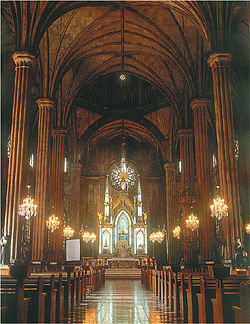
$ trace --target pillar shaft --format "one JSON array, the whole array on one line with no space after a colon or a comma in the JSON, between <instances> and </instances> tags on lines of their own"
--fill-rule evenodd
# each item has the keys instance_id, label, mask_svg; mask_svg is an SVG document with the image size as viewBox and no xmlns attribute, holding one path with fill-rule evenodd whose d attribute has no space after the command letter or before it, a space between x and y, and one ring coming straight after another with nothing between
<instances>
[{"instance_id":1,"label":"pillar shaft","mask_svg":"<svg viewBox=\"0 0 250 324\"><path fill-rule=\"evenodd\" d=\"M182 209L183 215L181 223L182 237L183 241L184 257L184 263L189 264L194 263L195 256L192 247L192 242L198 239L197 231L193 232L186 228L186 223L185 221L188 217L193 211L191 207L193 206L196 201L196 198L194 192L194 163L193 140L193 129L183 129L178 131L180 146L181 170L181 193L180 200L182 204Z\"/></svg>"},{"instance_id":2,"label":"pillar shaft","mask_svg":"<svg viewBox=\"0 0 250 324\"><path fill-rule=\"evenodd\" d=\"M193 141L193 130L191 129L183 129L178 131L180 146L181 171L181 184L182 192L188 185L188 187L193 188L194 180L194 162Z\"/></svg>"},{"instance_id":3,"label":"pillar shaft","mask_svg":"<svg viewBox=\"0 0 250 324\"><path fill-rule=\"evenodd\" d=\"M37 101L39 111L38 134L37 155L36 162L36 181L35 200L38 206L38 211L37 215L34 220L33 234L32 251L32 260L42 261L44 258L44 251L46 244L46 220L48 216L48 175L49 165L48 167L49 159L49 145L50 139L49 135L50 129L50 112L54 105L54 102L46 98L42 98Z\"/></svg>"},{"instance_id":4,"label":"pillar shaft","mask_svg":"<svg viewBox=\"0 0 250 324\"><path fill-rule=\"evenodd\" d=\"M176 201L177 197L176 190L176 168L175 163L166 163L164 166L165 170L166 182L166 194L167 224L167 228L168 250L168 263L175 263L176 261L177 255L177 250L174 244L173 236L172 231L177 224L176 222L177 220L177 214Z\"/></svg>"},{"instance_id":5,"label":"pillar shaft","mask_svg":"<svg viewBox=\"0 0 250 324\"><path fill-rule=\"evenodd\" d=\"M80 229L80 185L81 175L82 165L79 163L72 163L71 166L71 212L71 216L72 226L77 233Z\"/></svg>"},{"instance_id":6,"label":"pillar shaft","mask_svg":"<svg viewBox=\"0 0 250 324\"><path fill-rule=\"evenodd\" d=\"M209 101L204 98L198 98L191 101L191 106L193 110L194 120L194 132L195 144L196 166L197 181L199 192L198 212L200 223L200 253L202 261L207 261L213 259L213 239L214 235L213 230L213 225L209 210L210 196L209 159L208 125L207 118Z\"/></svg>"},{"instance_id":7,"label":"pillar shaft","mask_svg":"<svg viewBox=\"0 0 250 324\"><path fill-rule=\"evenodd\" d=\"M52 153L51 176L51 195L50 206L54 207L53 213L59 218L60 222L59 229L55 230L54 232L49 234L49 238L50 246L54 252L52 257L54 261L61 262L62 258L62 251L63 229L64 201L64 173L63 169L64 155L64 144L66 133L65 129L53 129L52 132Z\"/></svg>"},{"instance_id":8,"label":"pillar shaft","mask_svg":"<svg viewBox=\"0 0 250 324\"><path fill-rule=\"evenodd\" d=\"M10 237L10 262L12 262L20 256L19 231L20 224L18 216L18 206L21 202L22 197L23 179L26 158L27 146L26 136L27 134L26 115L29 89L29 81L31 64L34 59L33 56L26 52L18 52L13 54L13 59L15 63L15 79L13 103L11 137L11 144L9 161L7 191L6 198L5 231Z\"/></svg>"},{"instance_id":9,"label":"pillar shaft","mask_svg":"<svg viewBox=\"0 0 250 324\"><path fill-rule=\"evenodd\" d=\"M230 71L232 55L227 53L218 53L210 56L208 62L212 70L213 82L214 99L216 122L216 131L218 150L218 160L219 174L221 189L221 194L229 206L229 217L225 221L225 231L227 244L226 251L226 257L230 258L234 257L234 243L237 238L242 238L241 227L240 204L237 169L234 148L234 127L231 86Z\"/></svg>"}]
</instances>

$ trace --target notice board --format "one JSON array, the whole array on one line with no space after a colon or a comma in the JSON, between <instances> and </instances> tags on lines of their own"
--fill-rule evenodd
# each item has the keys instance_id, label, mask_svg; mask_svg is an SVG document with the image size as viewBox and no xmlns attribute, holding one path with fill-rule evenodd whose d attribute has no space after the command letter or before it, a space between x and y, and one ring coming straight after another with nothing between
<instances>
[{"instance_id":1,"label":"notice board","mask_svg":"<svg viewBox=\"0 0 250 324\"><path fill-rule=\"evenodd\" d=\"M70 240L66 240L66 261L79 261L80 259L80 239L74 239Z\"/></svg>"}]
</instances>

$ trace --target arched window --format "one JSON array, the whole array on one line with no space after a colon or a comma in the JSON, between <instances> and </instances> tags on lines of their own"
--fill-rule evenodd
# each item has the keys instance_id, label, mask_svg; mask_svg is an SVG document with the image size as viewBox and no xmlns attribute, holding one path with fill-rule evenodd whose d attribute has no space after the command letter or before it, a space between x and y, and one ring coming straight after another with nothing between
<instances>
[{"instance_id":1,"label":"arched window","mask_svg":"<svg viewBox=\"0 0 250 324\"><path fill-rule=\"evenodd\" d=\"M110 246L110 234L106 229L103 233L103 248L109 248Z\"/></svg>"}]
</instances>

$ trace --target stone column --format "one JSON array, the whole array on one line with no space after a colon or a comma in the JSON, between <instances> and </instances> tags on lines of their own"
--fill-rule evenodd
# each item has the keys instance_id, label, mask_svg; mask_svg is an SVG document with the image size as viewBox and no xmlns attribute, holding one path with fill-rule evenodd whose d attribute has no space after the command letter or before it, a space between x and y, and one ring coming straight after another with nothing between
<instances>
[{"instance_id":1,"label":"stone column","mask_svg":"<svg viewBox=\"0 0 250 324\"><path fill-rule=\"evenodd\" d=\"M196 201L194 190L194 163L193 140L193 129L182 129L178 131L180 146L181 172L181 193L180 200L183 206L182 210L183 214L181 225L183 243L184 251L184 264L190 264L194 262L194 255L192 247L192 242L198 239L197 232L193 233L193 232L186 228L186 224L185 220L194 212L191 207L193 206Z\"/></svg>"},{"instance_id":2,"label":"stone column","mask_svg":"<svg viewBox=\"0 0 250 324\"><path fill-rule=\"evenodd\" d=\"M176 222L177 220L177 216L176 201L177 197L176 190L176 168L175 163L166 163L164 166L165 170L166 184L166 200L167 222L167 229L168 251L168 255L167 257L168 263L175 263L178 256L176 247L174 245L174 241L172 231L177 224Z\"/></svg>"},{"instance_id":3,"label":"stone column","mask_svg":"<svg viewBox=\"0 0 250 324\"><path fill-rule=\"evenodd\" d=\"M204 98L196 98L191 103L191 108L193 109L194 121L195 154L196 156L196 166L197 182L199 190L199 198L198 205L200 225L200 250L201 260L204 261L213 260L213 247L214 235L212 219L211 219L209 207L211 201L210 192L209 163L209 152L208 129L208 123L207 119L209 100Z\"/></svg>"},{"instance_id":4,"label":"stone column","mask_svg":"<svg viewBox=\"0 0 250 324\"><path fill-rule=\"evenodd\" d=\"M55 230L54 232L49 234L49 238L50 246L54 251L53 260L60 262L62 261L62 253L63 231L63 226L64 204L64 173L63 169L64 155L64 143L66 134L66 130L62 129L52 129L52 153L51 176L51 192L50 207L54 207L54 210L51 209L51 213L55 213L55 215L59 218L60 222L59 229Z\"/></svg>"},{"instance_id":5,"label":"stone column","mask_svg":"<svg viewBox=\"0 0 250 324\"><path fill-rule=\"evenodd\" d=\"M44 260L44 251L46 244L46 220L48 216L48 188L49 152L49 146L50 138L49 134L50 130L50 112L54 106L54 102L47 98L42 98L37 100L39 110L38 133L38 137L36 165L36 180L35 201L38 206L38 211L37 215L34 220L33 232L32 251L32 260L36 261L40 261Z\"/></svg>"},{"instance_id":6,"label":"stone column","mask_svg":"<svg viewBox=\"0 0 250 324\"><path fill-rule=\"evenodd\" d=\"M13 54L13 59L15 63L15 79L13 103L11 137L11 144L9 161L7 190L6 199L5 228L6 234L10 236L10 263L14 262L20 255L20 242L19 238L20 234L19 231L20 224L18 216L18 206L21 202L22 198L23 178L26 160L27 144L26 138L27 134L26 113L28 103L29 81L31 64L35 57L26 52L17 52Z\"/></svg>"},{"instance_id":7,"label":"stone column","mask_svg":"<svg viewBox=\"0 0 250 324\"><path fill-rule=\"evenodd\" d=\"M225 221L224 225L227 244L225 257L230 258L234 258L234 244L237 238L242 238L242 231L241 227L242 223L240 213L240 204L238 180L237 168L234 149L234 126L233 115L232 98L230 72L232 54L226 53L217 53L211 55L208 60L208 64L210 65L212 71L213 81L214 100L216 121L216 130L218 150L218 160L219 174L221 189L221 194L229 208L229 217Z\"/></svg>"},{"instance_id":8,"label":"stone column","mask_svg":"<svg viewBox=\"0 0 250 324\"><path fill-rule=\"evenodd\" d=\"M75 233L79 232L80 228L80 189L81 177L82 165L79 163L72 163L71 166L71 221L73 228L75 231Z\"/></svg>"}]
</instances>

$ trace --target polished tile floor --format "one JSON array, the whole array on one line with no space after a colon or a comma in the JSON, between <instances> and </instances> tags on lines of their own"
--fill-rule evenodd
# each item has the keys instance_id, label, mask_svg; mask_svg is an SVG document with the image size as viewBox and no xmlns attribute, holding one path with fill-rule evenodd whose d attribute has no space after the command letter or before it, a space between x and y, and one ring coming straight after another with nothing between
<instances>
[{"instance_id":1,"label":"polished tile floor","mask_svg":"<svg viewBox=\"0 0 250 324\"><path fill-rule=\"evenodd\" d=\"M128 324L141 323L145 324L150 323L154 324L163 323L184 323L180 318L171 313L165 305L157 300L157 298L150 292L144 288L139 280L106 280L105 286L96 292L91 294L84 303L74 309L63 322L66 323L84 323L93 324L97 323L108 324Z\"/></svg>"}]
</instances>

